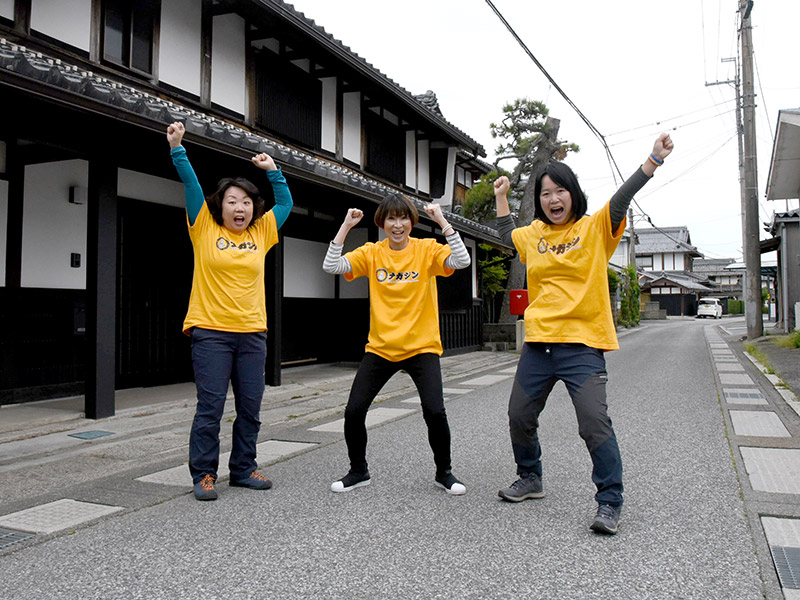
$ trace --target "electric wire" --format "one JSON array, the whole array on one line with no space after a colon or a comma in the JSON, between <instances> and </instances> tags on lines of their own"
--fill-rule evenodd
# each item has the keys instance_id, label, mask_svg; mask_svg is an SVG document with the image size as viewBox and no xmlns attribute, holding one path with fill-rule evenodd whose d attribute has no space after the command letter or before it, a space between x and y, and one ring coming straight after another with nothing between
<instances>
[{"instance_id":1,"label":"electric wire","mask_svg":"<svg viewBox=\"0 0 800 600\"><path fill-rule=\"evenodd\" d=\"M621 180L623 176L603 135L591 122L562 89L528 48L510 24L490 0L485 1L529 57L568 104L576 113L598 139L604 148L613 174L615 169ZM632 201L640 211L650 225L668 238L685 248L697 251L697 247L685 243L673 237L654 224L651 218L634 199ZM618 179L614 175L615 183ZM726 143L730 142L731 137Z\"/></svg>"}]
</instances>

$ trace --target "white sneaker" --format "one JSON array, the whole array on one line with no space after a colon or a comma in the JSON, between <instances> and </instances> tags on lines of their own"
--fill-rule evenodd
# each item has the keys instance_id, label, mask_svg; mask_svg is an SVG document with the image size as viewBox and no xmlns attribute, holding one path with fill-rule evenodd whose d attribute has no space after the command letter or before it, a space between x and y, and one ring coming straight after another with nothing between
<instances>
[{"instance_id":1,"label":"white sneaker","mask_svg":"<svg viewBox=\"0 0 800 600\"><path fill-rule=\"evenodd\" d=\"M345 477L338 481L334 482L331 486L331 491L337 493L350 491L356 488L369 485L371 482L370 476L368 472L362 473L355 473L351 471Z\"/></svg>"},{"instance_id":2,"label":"white sneaker","mask_svg":"<svg viewBox=\"0 0 800 600\"><path fill-rule=\"evenodd\" d=\"M435 485L445 490L449 495L464 495L466 492L466 488L449 470L441 475L437 475L435 479Z\"/></svg>"}]
</instances>

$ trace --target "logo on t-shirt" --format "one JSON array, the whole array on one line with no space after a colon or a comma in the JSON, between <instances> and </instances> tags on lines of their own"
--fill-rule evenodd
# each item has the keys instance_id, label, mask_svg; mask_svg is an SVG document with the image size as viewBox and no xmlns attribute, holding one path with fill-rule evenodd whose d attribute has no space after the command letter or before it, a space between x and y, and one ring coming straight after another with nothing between
<instances>
[{"instance_id":1,"label":"logo on t-shirt","mask_svg":"<svg viewBox=\"0 0 800 600\"><path fill-rule=\"evenodd\" d=\"M380 283L404 283L419 282L419 273L414 271L406 271L398 272L390 271L384 268L380 268L376 270L376 280Z\"/></svg>"},{"instance_id":2,"label":"logo on t-shirt","mask_svg":"<svg viewBox=\"0 0 800 600\"><path fill-rule=\"evenodd\" d=\"M254 253L258 251L258 247L254 242L248 241L238 244L221 236L216 241L216 246L219 251L232 250L236 250Z\"/></svg>"},{"instance_id":3,"label":"logo on t-shirt","mask_svg":"<svg viewBox=\"0 0 800 600\"><path fill-rule=\"evenodd\" d=\"M540 238L537 249L540 254L545 254L549 252L557 255L561 255L581 247L580 241L581 242L580 236L576 236L573 240L567 243L555 244L549 244L544 237Z\"/></svg>"}]
</instances>

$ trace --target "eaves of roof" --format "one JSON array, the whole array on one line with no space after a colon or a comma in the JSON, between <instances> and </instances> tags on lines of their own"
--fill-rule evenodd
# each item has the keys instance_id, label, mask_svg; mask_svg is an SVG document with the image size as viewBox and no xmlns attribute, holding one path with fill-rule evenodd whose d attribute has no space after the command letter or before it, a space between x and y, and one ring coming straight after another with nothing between
<instances>
[{"instance_id":1,"label":"eaves of roof","mask_svg":"<svg viewBox=\"0 0 800 600\"><path fill-rule=\"evenodd\" d=\"M128 120L156 129L176 121L184 122L187 133L195 135L201 144L235 154L244 156L264 152L273 157L288 173L307 180L330 185L378 203L390 192L401 191L413 199L420 211L426 202L405 190L393 188L346 167L314 156L203 113L155 96L126 84L98 76L93 73L0 38L0 84L7 83L29 90L34 86L49 97L72 105L89 106L94 110L118 118L127 115ZM496 230L449 211L444 211L449 222L457 229L501 247L505 247Z\"/></svg>"},{"instance_id":2,"label":"eaves of roof","mask_svg":"<svg viewBox=\"0 0 800 600\"><path fill-rule=\"evenodd\" d=\"M483 146L443 118L441 114L419 100L407 90L391 79L330 34L323 28L297 10L290 4L281 0L249 0L255 4L270 10L306 33L312 38L361 75L378 84L393 95L401 99L405 105L418 115L433 123L479 156L487 156Z\"/></svg>"}]
</instances>

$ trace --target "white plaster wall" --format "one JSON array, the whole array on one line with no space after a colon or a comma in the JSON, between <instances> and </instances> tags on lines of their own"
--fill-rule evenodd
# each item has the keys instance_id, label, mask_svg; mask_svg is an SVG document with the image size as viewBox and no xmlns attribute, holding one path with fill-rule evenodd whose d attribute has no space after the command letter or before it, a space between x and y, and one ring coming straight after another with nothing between
<instances>
[{"instance_id":1,"label":"white plaster wall","mask_svg":"<svg viewBox=\"0 0 800 600\"><path fill-rule=\"evenodd\" d=\"M288 237L284 237L284 297L323 298L335 298L335 279L324 272L321 267L328 248L328 244Z\"/></svg>"},{"instance_id":2,"label":"white plaster wall","mask_svg":"<svg viewBox=\"0 0 800 600\"><path fill-rule=\"evenodd\" d=\"M185 208L185 197L182 183L123 169L118 169L118 188L117 193L120 198L127 198L182 208Z\"/></svg>"},{"instance_id":3,"label":"white plaster wall","mask_svg":"<svg viewBox=\"0 0 800 600\"><path fill-rule=\"evenodd\" d=\"M470 270L471 268L472 296L474 298L478 298L477 262L476 257L476 241L468 238L463 240L465 245L469 250L471 261Z\"/></svg>"},{"instance_id":4,"label":"white plaster wall","mask_svg":"<svg viewBox=\"0 0 800 600\"><path fill-rule=\"evenodd\" d=\"M663 255L664 265L663 270L675 270L675 255L672 253L666 253Z\"/></svg>"},{"instance_id":5,"label":"white plaster wall","mask_svg":"<svg viewBox=\"0 0 800 600\"><path fill-rule=\"evenodd\" d=\"M335 153L336 149L336 133L337 121L336 117L337 93L336 77L321 78L322 90L321 139L321 148L330 152Z\"/></svg>"},{"instance_id":6,"label":"white plaster wall","mask_svg":"<svg viewBox=\"0 0 800 600\"><path fill-rule=\"evenodd\" d=\"M31 0L31 29L57 39L87 52L90 48L90 42L91 10L92 0Z\"/></svg>"},{"instance_id":7,"label":"white plaster wall","mask_svg":"<svg viewBox=\"0 0 800 600\"><path fill-rule=\"evenodd\" d=\"M429 147L429 142L426 140L419 140L417 143L417 154L418 158L417 162L418 166L417 179L417 188L420 193L430 193L430 170Z\"/></svg>"},{"instance_id":8,"label":"white plaster wall","mask_svg":"<svg viewBox=\"0 0 800 600\"><path fill-rule=\"evenodd\" d=\"M417 147L415 131L411 130L406 132L406 149L405 172L405 184L412 189L416 189L417 185L417 176L416 155Z\"/></svg>"},{"instance_id":9,"label":"white plaster wall","mask_svg":"<svg viewBox=\"0 0 800 600\"><path fill-rule=\"evenodd\" d=\"M0 288L5 286L6 276L7 232L8 193L8 182L4 180L0 180Z\"/></svg>"},{"instance_id":10,"label":"white plaster wall","mask_svg":"<svg viewBox=\"0 0 800 600\"><path fill-rule=\"evenodd\" d=\"M0 0L0 16L4 17L13 21L14 19L14 0Z\"/></svg>"},{"instance_id":11,"label":"white plaster wall","mask_svg":"<svg viewBox=\"0 0 800 600\"><path fill-rule=\"evenodd\" d=\"M72 160L25 166L21 280L22 287L69 289L85 289L86 271L87 205L70 204L68 200L70 186L88 187L88 162L81 160ZM81 268L70 268L70 253L81 253Z\"/></svg>"},{"instance_id":12,"label":"white plaster wall","mask_svg":"<svg viewBox=\"0 0 800 600\"><path fill-rule=\"evenodd\" d=\"M444 194L440 197L435 199L435 201L443 206L451 206L453 201L455 180L455 168L457 149L451 146L448 150L448 154L446 170L446 176Z\"/></svg>"},{"instance_id":13,"label":"white plaster wall","mask_svg":"<svg viewBox=\"0 0 800 600\"><path fill-rule=\"evenodd\" d=\"M346 281L342 275L336 275L340 278L339 291L339 297L349 299L369 297L369 286L367 277L360 277L350 282ZM343 254L356 249L368 241L368 231L366 227L353 228L349 233L344 243Z\"/></svg>"},{"instance_id":14,"label":"white plaster wall","mask_svg":"<svg viewBox=\"0 0 800 600\"><path fill-rule=\"evenodd\" d=\"M350 92L343 95L343 157L360 165L361 163L361 120L360 116L361 110L360 92Z\"/></svg>"},{"instance_id":15,"label":"white plaster wall","mask_svg":"<svg viewBox=\"0 0 800 600\"><path fill-rule=\"evenodd\" d=\"M212 43L212 57L211 98L212 102L241 114L245 114L246 108L246 100L245 21L235 13L215 17L213 22Z\"/></svg>"},{"instance_id":16,"label":"white plaster wall","mask_svg":"<svg viewBox=\"0 0 800 600\"><path fill-rule=\"evenodd\" d=\"M202 3L196 0L167 0L161 3L161 31L158 60L160 81L199 96L201 89L201 72L202 42L201 33Z\"/></svg>"}]
</instances>

